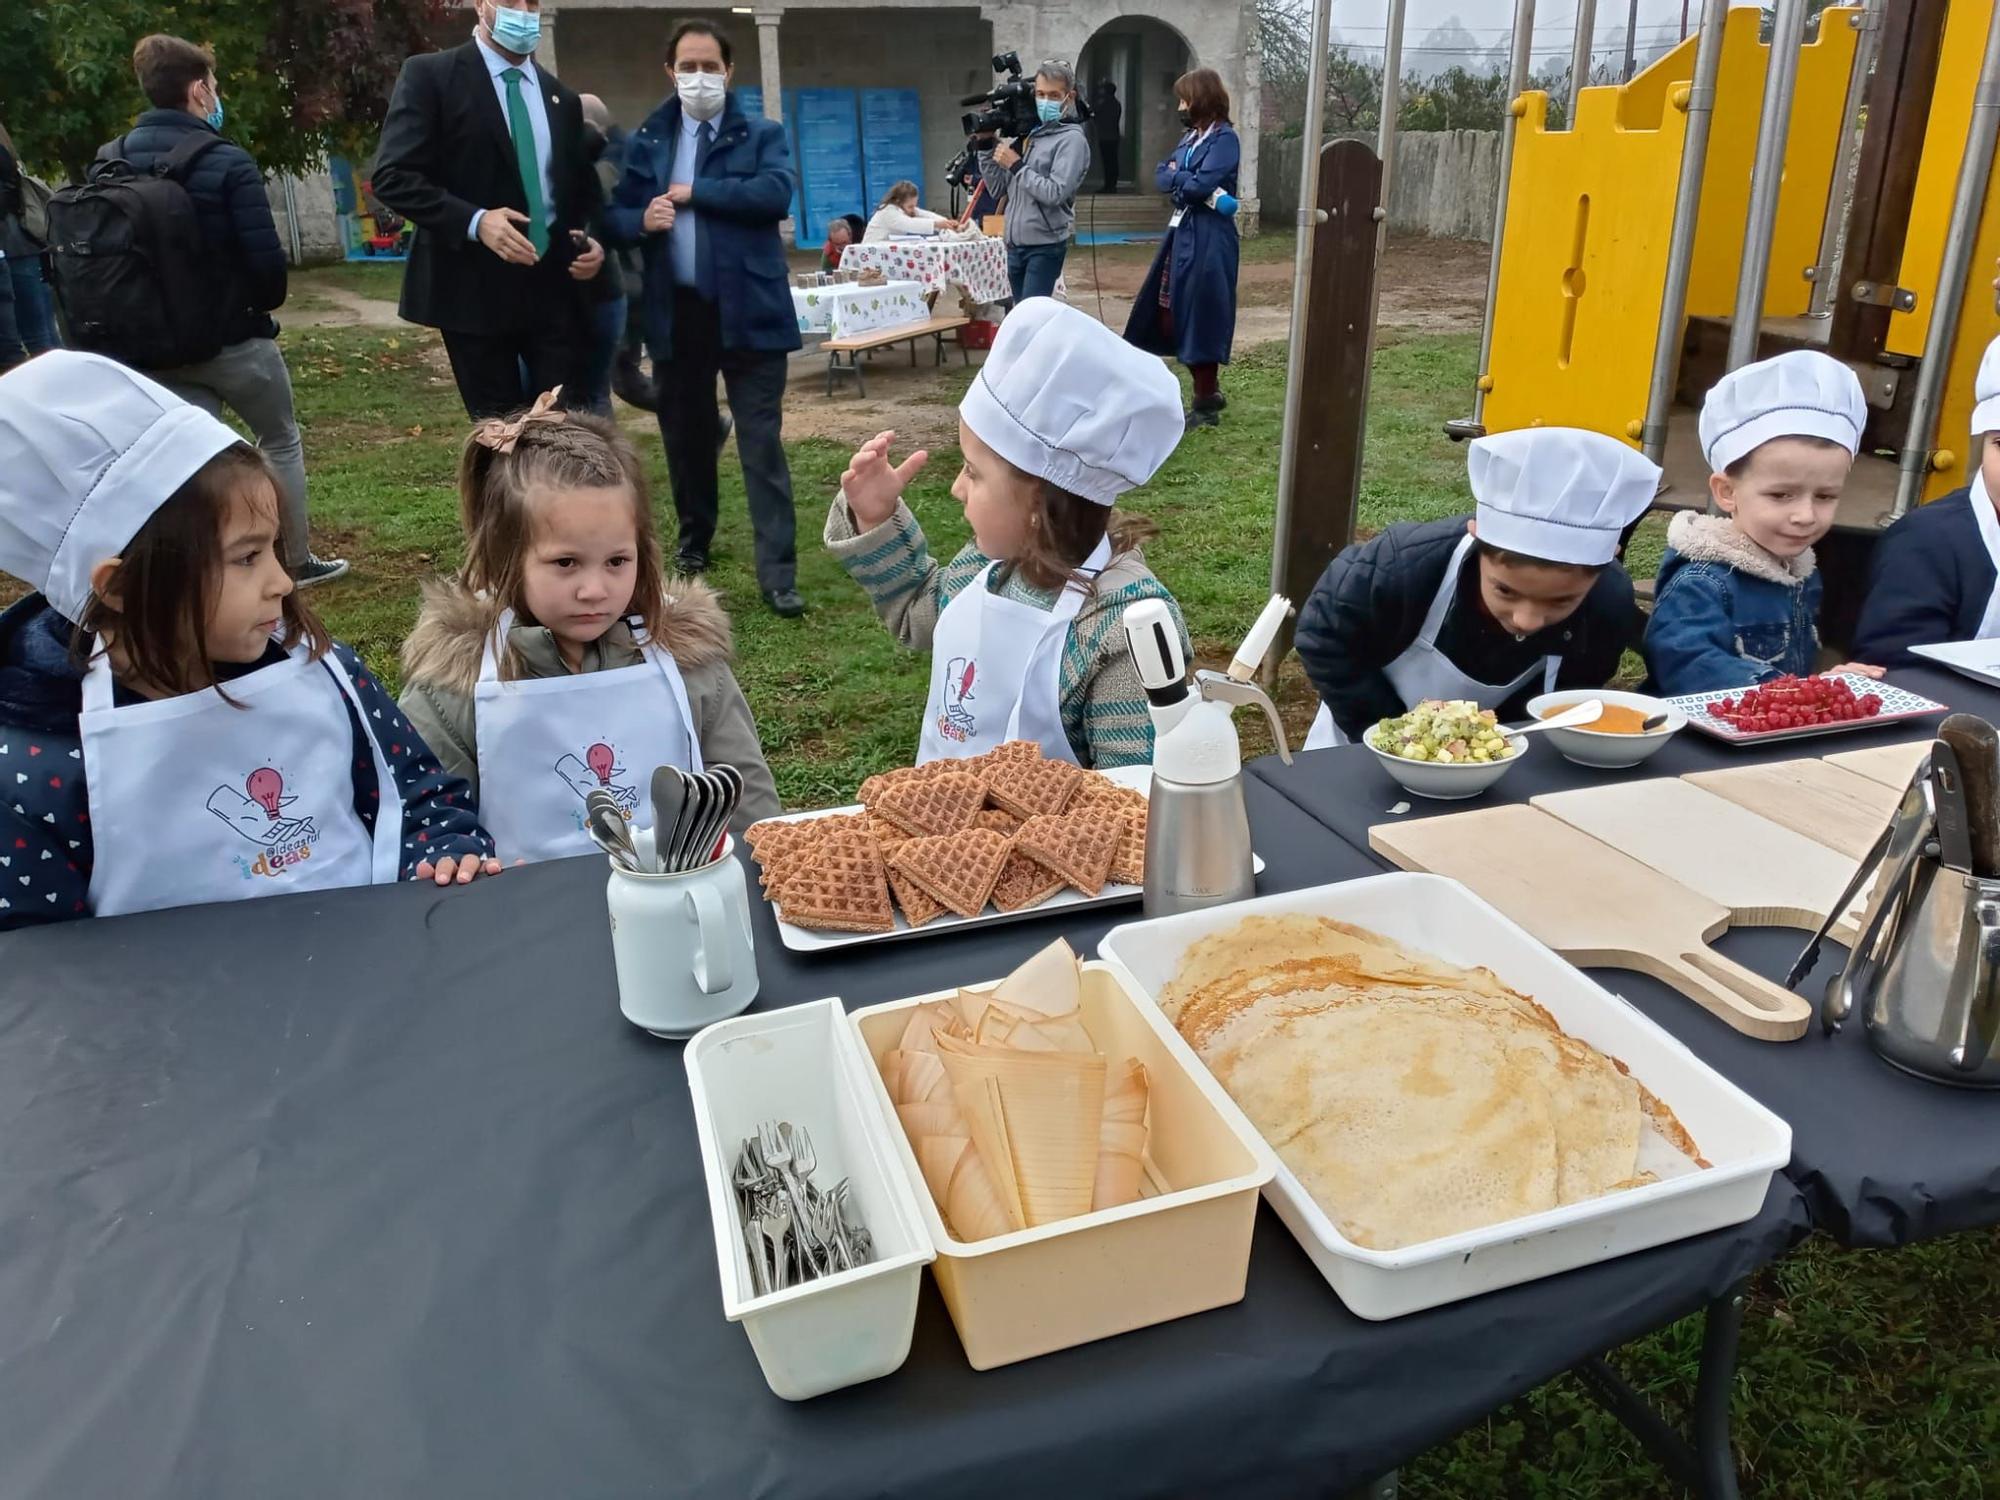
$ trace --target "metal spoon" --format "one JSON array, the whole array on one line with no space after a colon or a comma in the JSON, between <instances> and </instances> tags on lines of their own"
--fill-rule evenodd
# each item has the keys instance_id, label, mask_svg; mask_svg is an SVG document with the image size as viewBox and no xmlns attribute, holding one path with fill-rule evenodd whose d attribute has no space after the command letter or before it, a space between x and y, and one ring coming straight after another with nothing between
<instances>
[{"instance_id":1,"label":"metal spoon","mask_svg":"<svg viewBox=\"0 0 2000 1500\"><path fill-rule=\"evenodd\" d=\"M713 788L713 795L706 820L691 841L689 852L689 868L698 868L708 863L713 857L725 830L739 803L742 786L742 776L733 766L719 765L705 773Z\"/></svg>"},{"instance_id":2,"label":"metal spoon","mask_svg":"<svg viewBox=\"0 0 2000 1500\"><path fill-rule=\"evenodd\" d=\"M614 863L632 873L644 873L643 866L637 850L632 842L627 822L607 796L604 804L588 803L586 813L586 829L592 840Z\"/></svg>"},{"instance_id":3,"label":"metal spoon","mask_svg":"<svg viewBox=\"0 0 2000 1500\"><path fill-rule=\"evenodd\" d=\"M706 822L713 795L713 785L703 777L682 771L681 775L687 787L686 803L675 831L674 841L665 868L671 872L681 872L690 868L689 851L700 827Z\"/></svg>"},{"instance_id":4,"label":"metal spoon","mask_svg":"<svg viewBox=\"0 0 2000 1500\"><path fill-rule=\"evenodd\" d=\"M656 863L660 871L665 872L671 869L669 862L674 832L685 809L687 794L687 781L678 767L667 765L657 769L652 777L651 790Z\"/></svg>"}]
</instances>

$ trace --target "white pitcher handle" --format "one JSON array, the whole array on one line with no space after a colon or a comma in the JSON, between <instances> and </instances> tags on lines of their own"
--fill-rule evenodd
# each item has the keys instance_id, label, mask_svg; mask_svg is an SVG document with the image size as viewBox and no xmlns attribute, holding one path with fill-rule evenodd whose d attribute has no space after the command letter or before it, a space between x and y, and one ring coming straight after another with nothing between
<instances>
[{"instance_id":1,"label":"white pitcher handle","mask_svg":"<svg viewBox=\"0 0 2000 1500\"><path fill-rule=\"evenodd\" d=\"M709 885L692 886L685 894L687 903L695 915L699 933L699 942L692 967L696 981L703 994L714 995L726 991L733 983L733 964L725 911L720 897Z\"/></svg>"}]
</instances>

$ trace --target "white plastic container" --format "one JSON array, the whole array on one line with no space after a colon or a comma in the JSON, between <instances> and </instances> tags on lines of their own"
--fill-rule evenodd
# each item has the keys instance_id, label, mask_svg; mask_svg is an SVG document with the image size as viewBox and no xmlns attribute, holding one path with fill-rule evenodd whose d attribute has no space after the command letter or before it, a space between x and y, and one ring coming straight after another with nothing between
<instances>
[{"instance_id":1,"label":"white plastic container","mask_svg":"<svg viewBox=\"0 0 2000 1500\"><path fill-rule=\"evenodd\" d=\"M903 1365L909 1351L923 1266L934 1258L910 1185L891 1150L863 1075L868 1069L836 999L717 1022L694 1037L684 1051L711 1208L725 1317L743 1325L771 1391L787 1400L802 1400L889 1374ZM764 1122L776 1119L807 1128L816 1151L815 1181L827 1189L844 1177L850 1180L861 1218L873 1237L874 1259L866 1266L759 1297L755 1295L731 1180L737 1149Z\"/></svg>"},{"instance_id":2,"label":"white plastic container","mask_svg":"<svg viewBox=\"0 0 2000 1500\"><path fill-rule=\"evenodd\" d=\"M1771 1179L1791 1158L1790 1125L1723 1078L1628 1002L1606 991L1455 881L1423 873L1384 875L1117 927L1099 947L1104 957L1128 973L1141 993L1155 998L1172 976L1189 944L1253 915L1305 913L1351 923L1458 965L1483 966L1548 1010L1564 1031L1616 1059L1671 1108L1711 1166L1643 1187L1388 1252L1367 1249L1348 1242L1281 1160L1265 1196L1346 1306L1364 1319L1391 1318L1750 1220L1761 1210Z\"/></svg>"},{"instance_id":3,"label":"white plastic container","mask_svg":"<svg viewBox=\"0 0 2000 1500\"><path fill-rule=\"evenodd\" d=\"M1081 1021L1100 1050L1114 1062L1135 1056L1147 1069L1150 1083L1149 1134L1140 1199L1134 1203L971 1243L953 1239L942 1221L880 1075L879 1059L900 1042L910 1008L948 997L948 992L858 1010L850 1018L874 1067L864 1060L883 1130L895 1150L937 1254L932 1270L971 1365L984 1370L1233 1303L1243 1296L1259 1192L1276 1170L1276 1160L1176 1032L1110 965L1084 964Z\"/></svg>"}]
</instances>

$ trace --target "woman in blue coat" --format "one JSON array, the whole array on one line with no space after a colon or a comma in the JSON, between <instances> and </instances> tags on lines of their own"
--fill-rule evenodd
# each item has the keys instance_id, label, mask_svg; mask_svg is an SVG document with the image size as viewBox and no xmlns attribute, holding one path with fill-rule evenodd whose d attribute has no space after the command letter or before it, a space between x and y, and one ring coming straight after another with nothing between
<instances>
[{"instance_id":1,"label":"woman in blue coat","mask_svg":"<svg viewBox=\"0 0 2000 1500\"><path fill-rule=\"evenodd\" d=\"M1218 387L1218 366L1229 361L1235 326L1239 246L1235 217L1241 142L1229 119L1230 98L1217 72L1201 67L1182 76L1175 84L1180 116L1186 132L1171 158L1157 168L1156 183L1174 205L1169 227L1128 321L1125 339L1148 352L1177 357L1190 371L1195 392L1187 427L1216 425L1226 402Z\"/></svg>"}]
</instances>

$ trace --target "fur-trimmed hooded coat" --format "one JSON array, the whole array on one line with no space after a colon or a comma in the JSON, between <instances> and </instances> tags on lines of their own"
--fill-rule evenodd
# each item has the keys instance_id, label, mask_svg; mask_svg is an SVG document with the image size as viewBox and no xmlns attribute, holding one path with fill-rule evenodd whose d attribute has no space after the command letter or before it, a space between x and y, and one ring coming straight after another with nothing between
<instances>
[{"instance_id":1,"label":"fur-trimmed hooded coat","mask_svg":"<svg viewBox=\"0 0 2000 1500\"><path fill-rule=\"evenodd\" d=\"M1803 676L1812 673L1819 646L1816 619L1824 586L1811 548L1789 561L1776 557L1746 537L1728 517L1687 512L1674 517L1643 647L1651 691L1667 696L1749 687L1787 674Z\"/></svg>"},{"instance_id":2,"label":"fur-trimmed hooded coat","mask_svg":"<svg viewBox=\"0 0 2000 1500\"><path fill-rule=\"evenodd\" d=\"M698 581L676 580L670 591L661 640L681 672L704 762L734 765L744 776L744 794L730 826L737 832L782 810L753 717L729 664L732 651L730 623L716 594ZM494 603L474 597L456 583L436 581L425 584L423 610L403 649L404 686L398 703L449 771L466 779L477 793L479 777L474 693L485 639L499 613ZM570 672L553 636L544 626L515 623L507 640L524 677L547 678ZM584 672L636 666L643 658L629 626L621 620L584 653Z\"/></svg>"}]
</instances>

